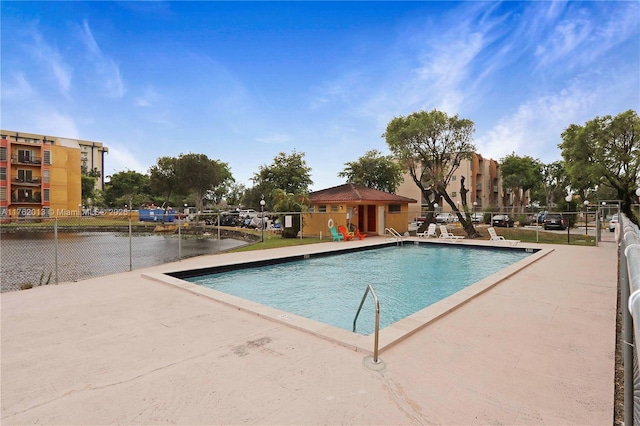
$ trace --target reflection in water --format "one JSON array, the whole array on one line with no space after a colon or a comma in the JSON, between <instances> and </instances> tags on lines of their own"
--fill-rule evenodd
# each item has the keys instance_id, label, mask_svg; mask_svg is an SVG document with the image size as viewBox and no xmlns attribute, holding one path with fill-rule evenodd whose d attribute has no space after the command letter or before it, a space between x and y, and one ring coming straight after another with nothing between
<instances>
[{"instance_id":1,"label":"reflection in water","mask_svg":"<svg viewBox=\"0 0 640 426\"><path fill-rule=\"evenodd\" d=\"M50 278L50 284L55 284L56 260L58 265L57 272L59 282L75 281L92 277L127 271L140 268L157 265L179 260L179 238L174 235L133 235L130 241L128 233L105 233L101 232L79 233L58 233L57 251L53 232L30 232L28 233L2 234L0 238L0 278L2 291L18 290L22 284L30 283L34 286L45 283ZM182 258L214 253L243 245L243 241L230 239L184 238L180 242L180 250Z\"/></svg>"}]
</instances>

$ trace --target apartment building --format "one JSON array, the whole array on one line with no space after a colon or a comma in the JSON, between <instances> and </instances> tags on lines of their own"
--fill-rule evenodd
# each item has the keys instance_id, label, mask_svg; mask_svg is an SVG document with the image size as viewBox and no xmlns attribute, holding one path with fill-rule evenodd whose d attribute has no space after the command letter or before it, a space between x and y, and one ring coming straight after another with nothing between
<instances>
[{"instance_id":1,"label":"apartment building","mask_svg":"<svg viewBox=\"0 0 640 426\"><path fill-rule=\"evenodd\" d=\"M474 153L471 159L462 161L452 177L446 191L461 210L463 204L460 189L461 178L464 178L465 187L468 191L466 201L469 208L479 211L488 209L498 211L503 207L502 187L498 161L491 159L485 159L480 153ZM428 204L418 187L407 172L402 183L398 188L396 194L419 200L421 208L425 208ZM437 211L451 212L452 208L442 200L436 200L439 206Z\"/></svg>"},{"instance_id":2,"label":"apartment building","mask_svg":"<svg viewBox=\"0 0 640 426\"><path fill-rule=\"evenodd\" d=\"M76 216L81 214L82 201L81 190L81 166L85 157L88 168L95 168L103 172L103 154L109 151L101 143L4 130L0 130L0 218L31 217L59 217ZM98 161L95 156L90 156L94 151L101 154ZM99 179L98 189L103 187L103 180Z\"/></svg>"}]
</instances>

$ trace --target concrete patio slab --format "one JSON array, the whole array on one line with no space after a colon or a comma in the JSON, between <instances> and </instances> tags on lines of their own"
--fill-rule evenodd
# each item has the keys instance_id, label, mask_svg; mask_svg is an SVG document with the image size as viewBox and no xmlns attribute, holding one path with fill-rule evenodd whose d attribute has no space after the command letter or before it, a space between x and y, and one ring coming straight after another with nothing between
<instances>
[{"instance_id":1,"label":"concrete patio slab","mask_svg":"<svg viewBox=\"0 0 640 426\"><path fill-rule=\"evenodd\" d=\"M368 353L354 350L303 331L171 286L140 277L179 269L195 269L221 262L242 262L289 253L314 252L337 248L348 243L323 243L292 248L200 257L151 268L61 285L1 294L1 420L3 425L32 424L547 424L613 424L617 251L613 242L594 247L554 246L552 252L382 352L384 367L376 371L365 366ZM367 245L384 239L371 238Z\"/></svg>"}]
</instances>

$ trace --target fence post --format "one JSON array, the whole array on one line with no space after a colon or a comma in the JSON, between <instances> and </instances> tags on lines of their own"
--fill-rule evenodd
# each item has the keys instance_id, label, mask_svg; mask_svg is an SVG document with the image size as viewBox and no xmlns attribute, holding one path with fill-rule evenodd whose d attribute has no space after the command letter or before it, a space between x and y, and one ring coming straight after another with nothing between
<instances>
[{"instance_id":1,"label":"fence post","mask_svg":"<svg viewBox=\"0 0 640 426\"><path fill-rule=\"evenodd\" d=\"M133 270L132 265L132 226L131 217L129 217L129 267L131 272Z\"/></svg>"},{"instance_id":2,"label":"fence post","mask_svg":"<svg viewBox=\"0 0 640 426\"><path fill-rule=\"evenodd\" d=\"M55 271L55 277L56 285L59 284L58 269L58 218L56 217L54 221L54 249L55 257L54 261Z\"/></svg>"},{"instance_id":3,"label":"fence post","mask_svg":"<svg viewBox=\"0 0 640 426\"><path fill-rule=\"evenodd\" d=\"M178 239L179 237L178 244L178 260L182 259L181 258L181 225L179 221L178 224Z\"/></svg>"}]
</instances>

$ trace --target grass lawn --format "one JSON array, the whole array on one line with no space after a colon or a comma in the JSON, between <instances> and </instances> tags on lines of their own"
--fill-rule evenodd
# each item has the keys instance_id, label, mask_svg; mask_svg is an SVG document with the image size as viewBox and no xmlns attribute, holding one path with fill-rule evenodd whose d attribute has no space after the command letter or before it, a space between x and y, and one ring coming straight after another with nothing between
<instances>
[{"instance_id":1,"label":"grass lawn","mask_svg":"<svg viewBox=\"0 0 640 426\"><path fill-rule=\"evenodd\" d=\"M545 231L541 228L536 232L536 228L496 228L497 234L507 239L519 240L526 243L559 244L567 245L567 232ZM298 238L282 238L278 235L267 235L265 232L265 243L259 242L229 251L232 252L239 252L300 245L331 241L327 239L321 241L318 237ZM585 235L582 233L570 233L570 244L575 245L595 246L595 237L591 235ZM481 235L480 239L489 240L488 227L480 226L476 228ZM464 235L462 228L455 228L451 231L457 235ZM246 232L253 233L260 235L260 231L251 231L247 230Z\"/></svg>"},{"instance_id":2,"label":"grass lawn","mask_svg":"<svg viewBox=\"0 0 640 426\"><path fill-rule=\"evenodd\" d=\"M551 244L567 244L567 231L545 231L541 226L536 232L536 228L495 228L498 235L502 236L506 239L520 240L521 242ZM595 246L595 236L591 235L586 235L582 232L576 233L572 232L569 237L570 245L578 245ZM489 239L489 235L486 227L479 227L475 228L480 232L482 239ZM463 230L459 229L455 233L462 235Z\"/></svg>"}]
</instances>

